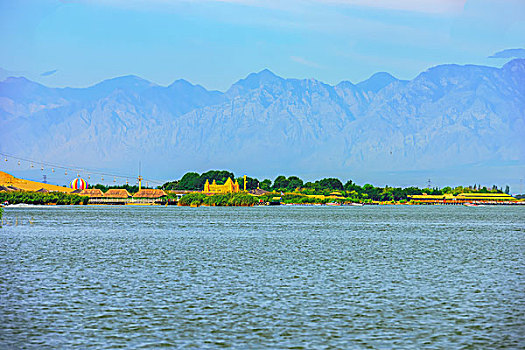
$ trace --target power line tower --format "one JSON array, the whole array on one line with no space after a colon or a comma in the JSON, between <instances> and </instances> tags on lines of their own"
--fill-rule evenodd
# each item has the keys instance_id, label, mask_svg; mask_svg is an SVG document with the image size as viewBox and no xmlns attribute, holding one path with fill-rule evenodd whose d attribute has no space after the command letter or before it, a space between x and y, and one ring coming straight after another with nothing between
<instances>
[{"instance_id":1,"label":"power line tower","mask_svg":"<svg viewBox=\"0 0 525 350\"><path fill-rule=\"evenodd\" d=\"M431 180L432 179L428 179L427 184L427 188L431 189L429 188L431 188L431 183L432 185Z\"/></svg>"},{"instance_id":2,"label":"power line tower","mask_svg":"<svg viewBox=\"0 0 525 350\"><path fill-rule=\"evenodd\" d=\"M46 184L47 184L47 176L45 173L43 176L43 183Z\"/></svg>"}]
</instances>

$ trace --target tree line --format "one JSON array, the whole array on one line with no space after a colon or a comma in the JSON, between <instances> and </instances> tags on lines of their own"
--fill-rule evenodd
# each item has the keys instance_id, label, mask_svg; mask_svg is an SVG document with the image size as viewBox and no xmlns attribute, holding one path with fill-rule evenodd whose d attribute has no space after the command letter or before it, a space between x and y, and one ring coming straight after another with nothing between
<instances>
[{"instance_id":1,"label":"tree line","mask_svg":"<svg viewBox=\"0 0 525 350\"><path fill-rule=\"evenodd\" d=\"M490 188L476 184L472 186L464 186L438 188L398 187L385 186L381 187L368 184L361 186L349 179L345 184L339 178L325 178L311 182L305 182L297 176L289 176L279 175L273 181L269 179L260 180L256 178L247 177L247 191L259 188L270 192L295 193L306 195L329 195L334 192L338 192L343 196L355 200L392 201L406 201L410 195L420 195L424 193L432 195L454 194L474 192L485 193L503 193L503 189L494 185ZM235 178L234 173L224 170L212 170L201 174L194 172L188 172L179 180L168 182L159 187L166 190L202 190L207 179L211 183L214 179L217 184L224 184L227 179L237 180L242 190L244 183L243 177ZM510 189L507 185L504 192L508 194Z\"/></svg>"},{"instance_id":2,"label":"tree line","mask_svg":"<svg viewBox=\"0 0 525 350\"><path fill-rule=\"evenodd\" d=\"M106 192L110 189L126 189L129 193L133 195L139 191L139 189L138 185L131 185L127 184L121 185L110 185L96 184L89 187L95 189L100 189L101 191L105 193ZM143 190L144 189L149 187L142 186Z\"/></svg>"},{"instance_id":3,"label":"tree line","mask_svg":"<svg viewBox=\"0 0 525 350\"><path fill-rule=\"evenodd\" d=\"M161 186L162 189L167 190L203 190L204 185L207 179L211 183L215 180L217 184L222 185L230 178L235 182L235 177L233 173L225 170L213 170L200 174L193 172L188 172L179 180L167 182Z\"/></svg>"}]
</instances>

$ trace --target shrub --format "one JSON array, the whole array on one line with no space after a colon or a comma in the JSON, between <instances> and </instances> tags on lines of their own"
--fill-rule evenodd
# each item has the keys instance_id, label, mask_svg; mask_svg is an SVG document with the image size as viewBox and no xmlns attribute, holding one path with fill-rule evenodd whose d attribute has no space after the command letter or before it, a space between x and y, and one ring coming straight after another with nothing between
<instances>
[{"instance_id":1,"label":"shrub","mask_svg":"<svg viewBox=\"0 0 525 350\"><path fill-rule=\"evenodd\" d=\"M178 202L178 204L184 206L197 205L201 205L206 197L204 194L198 193L191 193L182 197Z\"/></svg>"},{"instance_id":2,"label":"shrub","mask_svg":"<svg viewBox=\"0 0 525 350\"><path fill-rule=\"evenodd\" d=\"M211 206L227 206L229 201L231 197L231 195L227 194L215 194L217 195L207 196L204 200L204 204Z\"/></svg>"},{"instance_id":3,"label":"shrub","mask_svg":"<svg viewBox=\"0 0 525 350\"><path fill-rule=\"evenodd\" d=\"M215 206L251 206L257 203L259 199L245 193L225 194L217 194L209 196L199 193L192 193L182 197L179 201L179 205L188 206L188 205L197 206L204 204L204 205Z\"/></svg>"},{"instance_id":4,"label":"shrub","mask_svg":"<svg viewBox=\"0 0 525 350\"><path fill-rule=\"evenodd\" d=\"M11 204L18 204L22 203L27 204L47 204L70 205L87 204L89 197L85 196L81 196L74 194L70 194L58 192L43 193L20 191L14 191L12 192L0 192L0 202L8 202Z\"/></svg>"},{"instance_id":5,"label":"shrub","mask_svg":"<svg viewBox=\"0 0 525 350\"><path fill-rule=\"evenodd\" d=\"M228 202L230 204L228 205L239 206L252 206L258 202L258 199L253 196L250 195L245 193L237 193L232 195Z\"/></svg>"}]
</instances>

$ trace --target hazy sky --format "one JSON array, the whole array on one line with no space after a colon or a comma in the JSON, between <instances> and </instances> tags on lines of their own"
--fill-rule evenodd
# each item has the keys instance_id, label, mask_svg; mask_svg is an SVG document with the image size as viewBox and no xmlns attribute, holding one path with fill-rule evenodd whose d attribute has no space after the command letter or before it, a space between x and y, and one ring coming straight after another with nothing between
<instances>
[{"instance_id":1,"label":"hazy sky","mask_svg":"<svg viewBox=\"0 0 525 350\"><path fill-rule=\"evenodd\" d=\"M343 80L358 82L379 71L388 71L399 78L410 79L429 67L441 63L470 63L500 66L509 59L488 57L500 50L525 47L525 0L231 0L69 0L55 1L0 0L0 67L11 74L24 75L50 86L86 86L111 77L133 74L166 86L180 77L212 89L224 90L237 80L252 72L267 68L284 77L314 78L333 84Z\"/></svg>"}]
</instances>

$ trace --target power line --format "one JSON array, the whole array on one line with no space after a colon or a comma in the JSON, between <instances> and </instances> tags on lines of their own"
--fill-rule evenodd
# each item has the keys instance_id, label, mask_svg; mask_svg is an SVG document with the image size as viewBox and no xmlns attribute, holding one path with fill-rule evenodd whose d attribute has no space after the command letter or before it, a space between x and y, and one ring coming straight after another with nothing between
<instances>
[{"instance_id":1,"label":"power line","mask_svg":"<svg viewBox=\"0 0 525 350\"><path fill-rule=\"evenodd\" d=\"M18 165L21 166L20 161L26 162L31 164L31 168L34 168L34 164L38 164L41 165L41 170L44 170L43 166L47 167L52 168L53 172L55 168L64 170L67 176L67 171L79 173L84 173L88 175L100 175L102 178L102 182L104 176L109 178L113 177L115 182L116 178L123 179L127 181L128 178L134 178L135 176L131 175L127 175L111 173L99 170L85 168L81 167L52 163L45 161L37 161L30 159L2 152L0 152L0 156L5 157L5 161L8 161L8 158L12 158L18 161ZM156 180L150 179L146 179L150 183L157 184L161 185L163 182Z\"/></svg>"}]
</instances>

